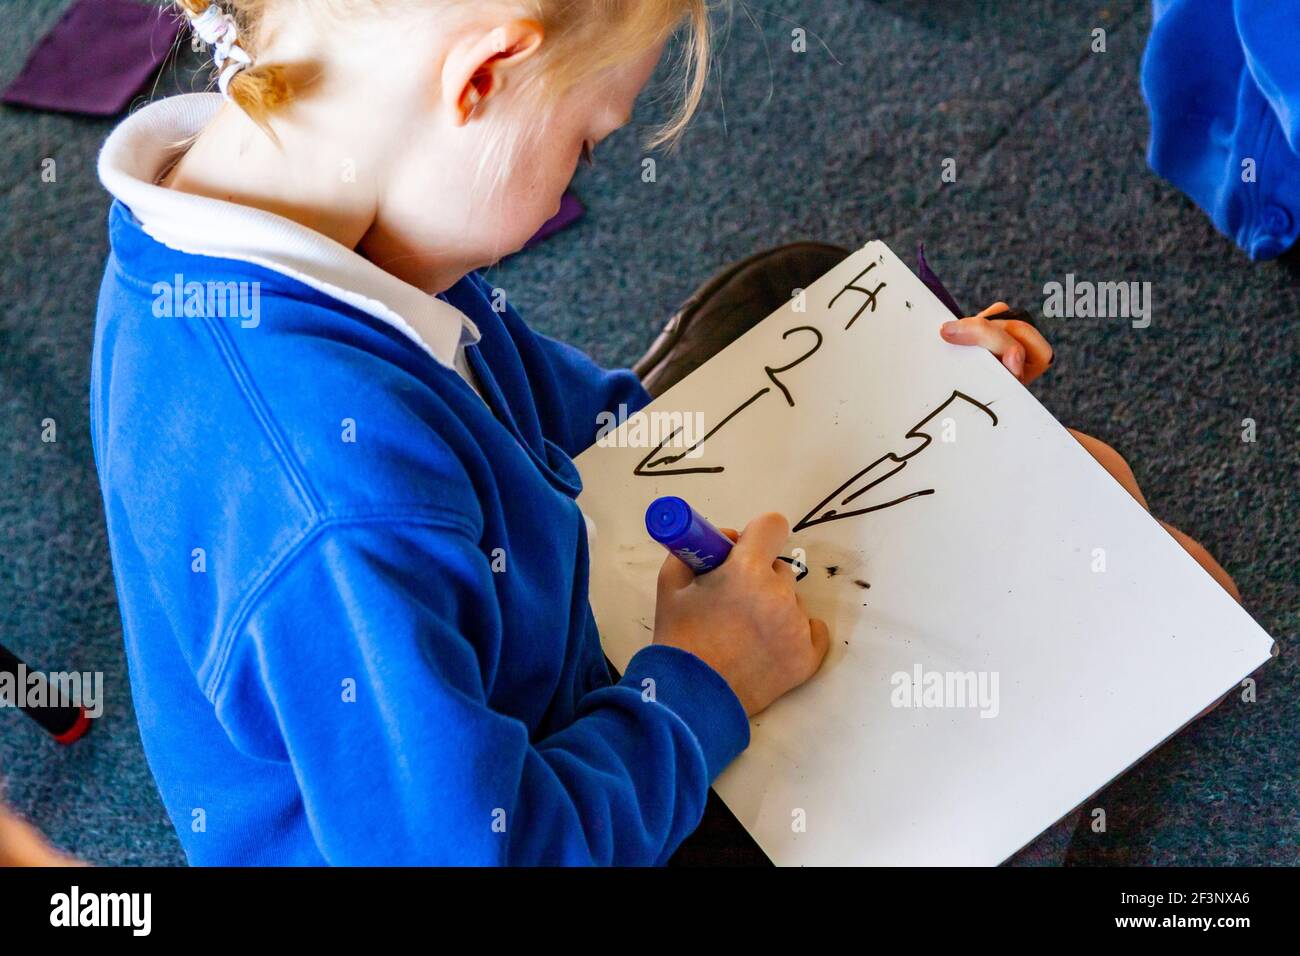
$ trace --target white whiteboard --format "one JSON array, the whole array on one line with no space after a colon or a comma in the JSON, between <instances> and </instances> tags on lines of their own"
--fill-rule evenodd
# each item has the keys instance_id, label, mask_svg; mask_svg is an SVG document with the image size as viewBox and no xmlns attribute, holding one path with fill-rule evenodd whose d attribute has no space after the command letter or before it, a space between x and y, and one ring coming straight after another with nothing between
<instances>
[{"instance_id":1,"label":"white whiteboard","mask_svg":"<svg viewBox=\"0 0 1300 956\"><path fill-rule=\"evenodd\" d=\"M751 745L715 782L718 793L776 864L998 864L1100 789L1270 658L1273 641L988 352L941 342L937 329L951 315L882 242L871 242L624 425L612 437L662 439L680 420L646 413L702 414L696 439L731 415L691 456L673 460L685 447L594 447L576 459L586 488L579 500L592 532L591 600L608 656L619 669L651 638L656 574L666 554L643 528L645 506L659 494L681 495L717 525L739 528L760 511L778 510L802 525L789 544L804 551L810 573L798 586L811 611L830 625L832 650L818 675L753 720ZM921 681L984 681L984 706L896 707L903 680L920 668Z\"/></svg>"}]
</instances>

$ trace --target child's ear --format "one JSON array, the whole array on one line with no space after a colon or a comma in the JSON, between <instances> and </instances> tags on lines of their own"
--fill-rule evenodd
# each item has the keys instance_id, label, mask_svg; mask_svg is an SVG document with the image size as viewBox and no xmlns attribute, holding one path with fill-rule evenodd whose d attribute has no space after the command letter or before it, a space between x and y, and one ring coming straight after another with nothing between
<instances>
[{"instance_id":1,"label":"child's ear","mask_svg":"<svg viewBox=\"0 0 1300 956\"><path fill-rule=\"evenodd\" d=\"M444 106L449 110L455 125L464 125L474 111L488 96L498 93L503 89L509 68L522 62L534 54L544 39L544 30L539 22L526 19L516 19L498 25L486 32L477 32L464 36L452 49L445 61L442 72L442 98Z\"/></svg>"}]
</instances>

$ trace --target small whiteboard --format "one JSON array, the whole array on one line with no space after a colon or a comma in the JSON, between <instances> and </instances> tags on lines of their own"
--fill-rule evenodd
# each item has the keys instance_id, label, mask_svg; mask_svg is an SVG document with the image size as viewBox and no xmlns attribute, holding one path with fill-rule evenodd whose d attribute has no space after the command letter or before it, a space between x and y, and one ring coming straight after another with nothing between
<instances>
[{"instance_id":1,"label":"small whiteboard","mask_svg":"<svg viewBox=\"0 0 1300 956\"><path fill-rule=\"evenodd\" d=\"M810 572L797 586L811 612L829 623L832 649L819 674L753 720L751 745L714 783L720 796L776 864L998 864L1082 803L1270 658L1273 640L987 351L944 343L937 330L950 314L884 243L872 241L576 460L586 488L579 500L592 532L591 601L609 658L620 670L652 636L656 573L666 554L644 531L644 509L657 495L680 495L717 525L740 528L759 511L781 510L795 527L786 553L803 558Z\"/></svg>"}]
</instances>

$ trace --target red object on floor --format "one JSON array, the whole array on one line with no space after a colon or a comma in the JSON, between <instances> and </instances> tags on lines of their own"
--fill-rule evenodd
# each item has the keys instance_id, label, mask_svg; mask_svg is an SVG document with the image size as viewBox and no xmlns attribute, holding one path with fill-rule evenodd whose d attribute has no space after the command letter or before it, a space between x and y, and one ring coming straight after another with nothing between
<instances>
[{"instance_id":1,"label":"red object on floor","mask_svg":"<svg viewBox=\"0 0 1300 956\"><path fill-rule=\"evenodd\" d=\"M92 722L83 705L75 722L66 731L54 736L57 743L64 745L69 745L84 736L91 727Z\"/></svg>"}]
</instances>

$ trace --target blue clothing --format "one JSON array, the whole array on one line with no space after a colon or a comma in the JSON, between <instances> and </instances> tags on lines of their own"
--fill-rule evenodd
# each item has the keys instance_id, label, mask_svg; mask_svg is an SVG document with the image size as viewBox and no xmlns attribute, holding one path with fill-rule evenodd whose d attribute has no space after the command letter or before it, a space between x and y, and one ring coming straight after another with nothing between
<instances>
[{"instance_id":1,"label":"blue clothing","mask_svg":"<svg viewBox=\"0 0 1300 956\"><path fill-rule=\"evenodd\" d=\"M631 372L604 372L578 351L531 331L512 310L493 311L490 287L473 274L443 296L478 324L482 340L467 352L485 403L461 377L386 322L258 265L183 253L152 240L122 204L110 213L110 255L99 301L91 387L92 428L137 714L150 766L190 861L195 864L647 864L663 862L701 818L709 783L748 744L748 723L740 702L718 674L687 651L653 645L635 655L621 681L610 683L587 598L589 555L573 456L595 439L598 413L649 399ZM187 282L259 283L260 319L157 316L155 285Z\"/></svg>"},{"instance_id":2,"label":"blue clothing","mask_svg":"<svg viewBox=\"0 0 1300 956\"><path fill-rule=\"evenodd\" d=\"M1216 226L1256 260L1280 256L1300 238L1300 0L1155 0L1153 27L1142 65L1142 88L1149 107L1152 127L1148 156L1151 167L1189 195L1212 218Z\"/></svg>"}]
</instances>

